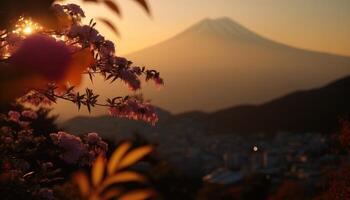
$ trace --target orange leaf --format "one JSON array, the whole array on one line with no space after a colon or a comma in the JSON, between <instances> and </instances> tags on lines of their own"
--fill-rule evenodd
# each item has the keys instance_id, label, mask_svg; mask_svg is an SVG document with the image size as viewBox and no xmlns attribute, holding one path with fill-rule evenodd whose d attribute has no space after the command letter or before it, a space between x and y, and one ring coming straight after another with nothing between
<instances>
[{"instance_id":1,"label":"orange leaf","mask_svg":"<svg viewBox=\"0 0 350 200\"><path fill-rule=\"evenodd\" d=\"M124 172L118 173L105 179L105 180L99 188L99 192L103 192L106 188L114 184L120 183L131 182L142 182L140 183L146 182L146 178L142 175L138 173L130 171L126 171Z\"/></svg>"},{"instance_id":2,"label":"orange leaf","mask_svg":"<svg viewBox=\"0 0 350 200\"><path fill-rule=\"evenodd\" d=\"M109 190L103 194L102 199L103 200L107 200L115 198L121 194L122 192L122 190L118 189L111 189Z\"/></svg>"},{"instance_id":3,"label":"orange leaf","mask_svg":"<svg viewBox=\"0 0 350 200\"><path fill-rule=\"evenodd\" d=\"M135 1L144 8L144 10L148 13L146 14L151 15L150 9L147 2L145 1L147 0L133 0Z\"/></svg>"},{"instance_id":4,"label":"orange leaf","mask_svg":"<svg viewBox=\"0 0 350 200\"><path fill-rule=\"evenodd\" d=\"M102 180L104 173L105 165L104 156L100 155L99 155L97 159L95 161L92 167L92 182L94 186L96 186L100 184Z\"/></svg>"},{"instance_id":5,"label":"orange leaf","mask_svg":"<svg viewBox=\"0 0 350 200\"><path fill-rule=\"evenodd\" d=\"M110 9L120 17L121 17L121 12L117 4L111 0L105 0L102 2L104 2L106 6Z\"/></svg>"},{"instance_id":6,"label":"orange leaf","mask_svg":"<svg viewBox=\"0 0 350 200\"><path fill-rule=\"evenodd\" d=\"M141 190L136 190L128 192L119 198L118 200L142 200L150 198L150 197L155 195L155 191L151 189L139 189Z\"/></svg>"},{"instance_id":7,"label":"orange leaf","mask_svg":"<svg viewBox=\"0 0 350 200\"><path fill-rule=\"evenodd\" d=\"M107 26L118 36L120 36L118 29L112 24L114 23L111 23L108 19L102 18L96 18Z\"/></svg>"},{"instance_id":8,"label":"orange leaf","mask_svg":"<svg viewBox=\"0 0 350 200\"><path fill-rule=\"evenodd\" d=\"M135 163L137 162L152 151L153 149L153 147L151 146L142 146L144 147L140 147L133 150L124 157L121 161L118 167L118 169L121 169L130 166Z\"/></svg>"},{"instance_id":9,"label":"orange leaf","mask_svg":"<svg viewBox=\"0 0 350 200\"><path fill-rule=\"evenodd\" d=\"M84 172L78 172L73 175L73 181L76 182L79 188L82 195L83 196L88 196L90 191L90 186L88 178Z\"/></svg>"},{"instance_id":10,"label":"orange leaf","mask_svg":"<svg viewBox=\"0 0 350 200\"><path fill-rule=\"evenodd\" d=\"M113 174L116 170L118 165L120 162L120 161L125 154L130 148L131 147L131 143L129 142L125 142L120 145L119 146L114 152L111 157L108 164L107 170L109 175Z\"/></svg>"}]
</instances>

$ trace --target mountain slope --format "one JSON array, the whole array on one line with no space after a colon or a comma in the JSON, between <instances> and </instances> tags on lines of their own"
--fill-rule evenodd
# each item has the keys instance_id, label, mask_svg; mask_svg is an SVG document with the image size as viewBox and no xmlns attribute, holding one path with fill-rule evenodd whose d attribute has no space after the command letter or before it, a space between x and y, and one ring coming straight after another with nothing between
<instances>
[{"instance_id":1,"label":"mountain slope","mask_svg":"<svg viewBox=\"0 0 350 200\"><path fill-rule=\"evenodd\" d=\"M350 74L350 58L346 57L298 49L269 40L254 33L228 18L221 18L217 19L206 19L198 23L176 36L166 41L146 49L126 56L138 64L152 67L160 71L166 82L165 88L160 92L147 88L144 93L153 100L156 105L174 112L181 112L193 110L213 111L230 106L251 103L262 103L293 91L318 87L328 82Z\"/></svg>"},{"instance_id":2,"label":"mountain slope","mask_svg":"<svg viewBox=\"0 0 350 200\"><path fill-rule=\"evenodd\" d=\"M305 91L298 91L261 105L250 105L234 107L211 113L207 120L209 121L211 129L216 132L225 131L236 132L240 133L247 132L273 132L282 131L305 132L320 132L329 133L336 130L339 124L340 117L347 117L350 112L350 77L346 77L330 84L324 87Z\"/></svg>"}]
</instances>

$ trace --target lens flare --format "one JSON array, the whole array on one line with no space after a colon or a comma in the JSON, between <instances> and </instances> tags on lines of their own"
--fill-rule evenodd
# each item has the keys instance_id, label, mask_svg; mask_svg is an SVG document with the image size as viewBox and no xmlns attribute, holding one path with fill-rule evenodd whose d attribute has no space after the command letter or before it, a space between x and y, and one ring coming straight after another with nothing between
<instances>
[{"instance_id":1,"label":"lens flare","mask_svg":"<svg viewBox=\"0 0 350 200\"><path fill-rule=\"evenodd\" d=\"M41 31L43 28L38 23L34 22L30 19L28 19L20 18L15 26L15 30L13 30L13 33L19 34L24 36L26 35L30 35L37 32Z\"/></svg>"}]
</instances>

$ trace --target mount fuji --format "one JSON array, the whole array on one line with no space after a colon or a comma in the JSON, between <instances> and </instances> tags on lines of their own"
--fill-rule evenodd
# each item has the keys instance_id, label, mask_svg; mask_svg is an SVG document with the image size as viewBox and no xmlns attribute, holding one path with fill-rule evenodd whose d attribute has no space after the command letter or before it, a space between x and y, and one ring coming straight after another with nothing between
<instances>
[{"instance_id":1,"label":"mount fuji","mask_svg":"<svg viewBox=\"0 0 350 200\"><path fill-rule=\"evenodd\" d=\"M306 50L279 43L254 33L238 23L228 18L219 18L217 19L205 19L195 24L174 37L155 45L126 56L136 64L159 70L165 81L165 88L159 92L146 86L144 92L146 96L152 99L154 104L175 113L197 110L209 112L232 106L244 104L259 104L295 91L315 88L350 74L350 57Z\"/></svg>"}]
</instances>

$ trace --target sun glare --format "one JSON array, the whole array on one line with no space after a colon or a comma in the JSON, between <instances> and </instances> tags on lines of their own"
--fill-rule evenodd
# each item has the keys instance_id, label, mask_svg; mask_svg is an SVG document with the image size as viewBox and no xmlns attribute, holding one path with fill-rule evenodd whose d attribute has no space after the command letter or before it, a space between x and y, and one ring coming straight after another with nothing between
<instances>
[{"instance_id":1,"label":"sun glare","mask_svg":"<svg viewBox=\"0 0 350 200\"><path fill-rule=\"evenodd\" d=\"M29 35L39 31L43 29L42 28L39 24L32 21L33 20L27 19L21 18L21 20L20 18L15 26L15 30L12 32L19 34L25 35Z\"/></svg>"},{"instance_id":2,"label":"sun glare","mask_svg":"<svg viewBox=\"0 0 350 200\"><path fill-rule=\"evenodd\" d=\"M27 35L31 34L33 31L32 27L28 26L23 29L23 33Z\"/></svg>"}]
</instances>

